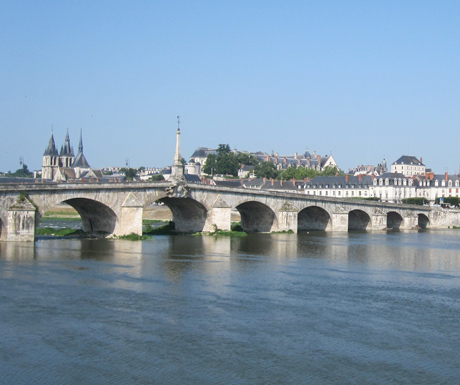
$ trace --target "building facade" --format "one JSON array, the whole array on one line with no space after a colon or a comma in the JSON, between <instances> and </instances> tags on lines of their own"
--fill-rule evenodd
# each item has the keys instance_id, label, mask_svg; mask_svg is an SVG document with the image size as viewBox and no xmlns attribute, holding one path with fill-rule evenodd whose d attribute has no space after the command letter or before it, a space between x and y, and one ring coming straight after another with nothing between
<instances>
[{"instance_id":1,"label":"building facade","mask_svg":"<svg viewBox=\"0 0 460 385\"><path fill-rule=\"evenodd\" d=\"M391 173L400 173L407 177L412 177L418 175L422 176L425 175L426 169L425 165L422 162L422 158L418 159L414 156L403 155L399 159L392 163L391 168Z\"/></svg>"}]
</instances>

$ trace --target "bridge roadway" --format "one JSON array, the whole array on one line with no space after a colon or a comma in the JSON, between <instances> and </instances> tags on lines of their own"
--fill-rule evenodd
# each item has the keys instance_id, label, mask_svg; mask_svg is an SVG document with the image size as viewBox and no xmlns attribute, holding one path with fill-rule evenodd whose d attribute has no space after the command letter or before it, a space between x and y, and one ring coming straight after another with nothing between
<instances>
[{"instance_id":1,"label":"bridge roadway","mask_svg":"<svg viewBox=\"0 0 460 385\"><path fill-rule=\"evenodd\" d=\"M216 227L222 230L229 230L231 225L231 210L237 210L241 216L241 225L246 232L261 232L321 230L330 231L401 229L434 228L446 228L450 226L460 226L460 210L446 210L422 206L383 203L356 199L343 199L294 193L236 188L228 188L198 184L187 184L183 182L133 182L129 183L41 183L0 185L0 240L35 240L35 226L46 212L58 204L64 202L75 208L82 218L83 230L89 233L110 235L141 234L143 209L157 202L162 202L171 209L177 232L213 231Z\"/></svg>"}]
</instances>

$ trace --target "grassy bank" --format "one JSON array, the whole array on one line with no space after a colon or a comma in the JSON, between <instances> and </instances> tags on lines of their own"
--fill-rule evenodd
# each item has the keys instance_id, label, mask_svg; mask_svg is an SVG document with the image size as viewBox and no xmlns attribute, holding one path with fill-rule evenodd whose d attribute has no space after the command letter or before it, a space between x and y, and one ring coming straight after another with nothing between
<instances>
[{"instance_id":1,"label":"grassy bank","mask_svg":"<svg viewBox=\"0 0 460 385\"><path fill-rule=\"evenodd\" d=\"M48 228L37 228L36 231L36 235L58 236L66 237L67 236L83 236L87 234L82 230L80 229L73 229L67 228L57 229L46 227Z\"/></svg>"}]
</instances>

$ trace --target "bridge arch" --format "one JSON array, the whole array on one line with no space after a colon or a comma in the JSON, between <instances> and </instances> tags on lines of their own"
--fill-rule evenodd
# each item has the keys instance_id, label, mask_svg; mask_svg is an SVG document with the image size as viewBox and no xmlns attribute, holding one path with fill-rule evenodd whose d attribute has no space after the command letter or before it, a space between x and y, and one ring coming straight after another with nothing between
<instances>
[{"instance_id":1,"label":"bridge arch","mask_svg":"<svg viewBox=\"0 0 460 385\"><path fill-rule=\"evenodd\" d=\"M400 228L402 224L403 220L402 216L398 213L393 211L391 211L387 213L387 226L385 226L389 229L393 229L396 230Z\"/></svg>"},{"instance_id":2,"label":"bridge arch","mask_svg":"<svg viewBox=\"0 0 460 385\"><path fill-rule=\"evenodd\" d=\"M189 198L177 198L165 197L158 200L157 201L165 204L172 211L172 222L174 223L176 232L198 232L203 231L206 221L208 211L204 205L193 199Z\"/></svg>"},{"instance_id":3,"label":"bridge arch","mask_svg":"<svg viewBox=\"0 0 460 385\"><path fill-rule=\"evenodd\" d=\"M73 198L62 201L75 209L81 217L83 230L84 231L91 234L113 234L117 221L117 216L111 208L104 204L95 200L86 198Z\"/></svg>"},{"instance_id":4,"label":"bridge arch","mask_svg":"<svg viewBox=\"0 0 460 385\"><path fill-rule=\"evenodd\" d=\"M429 218L424 214L420 213L419 215L418 213L418 226L423 229L427 228L429 224Z\"/></svg>"},{"instance_id":5,"label":"bridge arch","mask_svg":"<svg viewBox=\"0 0 460 385\"><path fill-rule=\"evenodd\" d=\"M324 209L318 206L310 206L305 208L298 213L298 231L320 230L323 231L331 229L331 217L329 213Z\"/></svg>"},{"instance_id":6,"label":"bridge arch","mask_svg":"<svg viewBox=\"0 0 460 385\"><path fill-rule=\"evenodd\" d=\"M240 214L241 218L241 226L245 232L271 232L276 222L276 217L274 211L268 206L262 203L255 201L250 201L239 204L236 208Z\"/></svg>"},{"instance_id":7,"label":"bridge arch","mask_svg":"<svg viewBox=\"0 0 460 385\"><path fill-rule=\"evenodd\" d=\"M371 223L371 219L369 215L364 211L362 210L357 209L350 211L348 215L348 229L351 230L366 230L370 224Z\"/></svg>"}]
</instances>

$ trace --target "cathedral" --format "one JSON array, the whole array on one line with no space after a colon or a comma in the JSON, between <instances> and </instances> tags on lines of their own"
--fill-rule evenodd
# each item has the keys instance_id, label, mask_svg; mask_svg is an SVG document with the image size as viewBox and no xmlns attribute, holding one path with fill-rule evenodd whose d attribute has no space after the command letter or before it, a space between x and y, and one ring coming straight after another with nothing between
<instances>
[{"instance_id":1,"label":"cathedral","mask_svg":"<svg viewBox=\"0 0 460 385\"><path fill-rule=\"evenodd\" d=\"M80 140L77 154L75 157L73 148L70 143L68 129L65 140L65 142L58 153L56 148L53 133L51 135L48 146L45 150L43 157L42 170L42 180L51 180L57 182L61 182L72 181L77 179L82 180L102 177L102 172L99 170L92 170L83 153L82 133L80 131Z\"/></svg>"}]
</instances>

